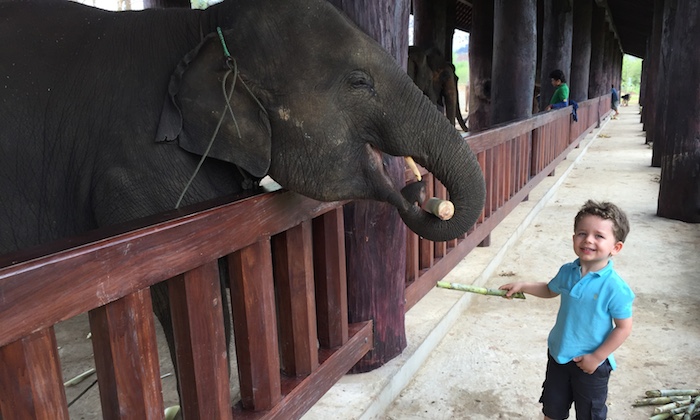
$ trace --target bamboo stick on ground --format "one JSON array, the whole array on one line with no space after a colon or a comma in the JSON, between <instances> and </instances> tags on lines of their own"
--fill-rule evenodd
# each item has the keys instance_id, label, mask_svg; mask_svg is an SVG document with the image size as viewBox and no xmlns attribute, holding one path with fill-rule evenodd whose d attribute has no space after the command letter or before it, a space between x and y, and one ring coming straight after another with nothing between
<instances>
[{"instance_id":1,"label":"bamboo stick on ground","mask_svg":"<svg viewBox=\"0 0 700 420\"><path fill-rule=\"evenodd\" d=\"M670 389L668 390L649 390L645 393L647 397L656 397L679 396L700 396L700 389Z\"/></svg>"},{"instance_id":2,"label":"bamboo stick on ground","mask_svg":"<svg viewBox=\"0 0 700 420\"><path fill-rule=\"evenodd\" d=\"M444 281L438 281L437 286L442 288L458 290L463 291L485 295L506 297L507 290L493 289L476 286L457 283L453 283ZM514 293L511 297L521 299L525 299L525 295L519 291L518 293Z\"/></svg>"},{"instance_id":3,"label":"bamboo stick on ground","mask_svg":"<svg viewBox=\"0 0 700 420\"><path fill-rule=\"evenodd\" d=\"M660 397L644 398L635 400L632 405L636 407L638 406L659 405L666 404L677 401L680 401L688 398L688 396L669 396L667 397Z\"/></svg>"},{"instance_id":4,"label":"bamboo stick on ground","mask_svg":"<svg viewBox=\"0 0 700 420\"><path fill-rule=\"evenodd\" d=\"M676 408L682 407L686 407L690 404L691 400L687 398L687 400L678 401L663 405L655 408L654 411L655 414L659 414L665 412L670 412ZM673 414L675 413L670 413Z\"/></svg>"}]
</instances>

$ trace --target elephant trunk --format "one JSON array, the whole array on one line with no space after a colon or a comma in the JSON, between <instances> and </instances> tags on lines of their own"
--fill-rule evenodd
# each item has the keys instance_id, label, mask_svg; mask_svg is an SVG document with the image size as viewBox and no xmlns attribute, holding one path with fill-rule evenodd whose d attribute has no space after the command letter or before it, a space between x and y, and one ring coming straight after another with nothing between
<instances>
[{"instance_id":1,"label":"elephant trunk","mask_svg":"<svg viewBox=\"0 0 700 420\"><path fill-rule=\"evenodd\" d=\"M415 204L415 193L408 187L404 192L403 196L397 192L388 197L388 201L397 208L405 224L413 231L422 237L434 241L445 241L454 239L465 233L474 225L482 211L485 199L485 186L482 170L474 154L465 140L441 117L440 126L445 128L441 135L429 140L418 140L418 144L431 144L427 147L431 152L412 157L434 175L448 189L450 201L454 204L454 216L448 220L443 220L424 210Z\"/></svg>"}]
</instances>

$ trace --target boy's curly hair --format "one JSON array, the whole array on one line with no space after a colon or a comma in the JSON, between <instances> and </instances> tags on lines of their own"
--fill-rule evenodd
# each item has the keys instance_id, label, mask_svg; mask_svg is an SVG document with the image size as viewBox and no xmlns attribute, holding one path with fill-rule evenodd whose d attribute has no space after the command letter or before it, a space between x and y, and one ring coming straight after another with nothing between
<instances>
[{"instance_id":1,"label":"boy's curly hair","mask_svg":"<svg viewBox=\"0 0 700 420\"><path fill-rule=\"evenodd\" d=\"M574 229L575 231L580 220L587 215L594 215L613 222L613 232L617 241L624 242L630 230L629 222L627 216L619 207L612 203L608 202L597 202L593 200L587 200L576 215L574 223Z\"/></svg>"}]
</instances>

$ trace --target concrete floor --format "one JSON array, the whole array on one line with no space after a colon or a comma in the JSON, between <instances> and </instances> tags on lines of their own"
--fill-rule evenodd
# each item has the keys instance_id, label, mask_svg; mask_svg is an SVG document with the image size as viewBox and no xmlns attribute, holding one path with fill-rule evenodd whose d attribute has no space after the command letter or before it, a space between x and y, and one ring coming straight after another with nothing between
<instances>
[{"instance_id":1,"label":"concrete floor","mask_svg":"<svg viewBox=\"0 0 700 420\"><path fill-rule=\"evenodd\" d=\"M651 408L631 408L631 403L648 389L671 388L700 388L700 226L656 217L660 169L650 167L651 149L645 144L637 106L622 107L619 120L606 120L600 129L589 135L554 172L530 194L530 200L523 203L492 233L492 246L474 250L444 279L449 281L493 287L512 281L549 281L562 263L576 259L571 247L574 215L586 199L613 201L626 211L631 220L631 232L621 253L615 257L615 267L636 293L632 336L615 352L619 367L611 376L608 403L610 420L649 418ZM374 372L345 376L304 416L304 420L349 419L542 419L539 400L546 362L546 337L555 319L559 299L508 300L435 288L406 314L408 347L401 355Z\"/></svg>"}]
</instances>

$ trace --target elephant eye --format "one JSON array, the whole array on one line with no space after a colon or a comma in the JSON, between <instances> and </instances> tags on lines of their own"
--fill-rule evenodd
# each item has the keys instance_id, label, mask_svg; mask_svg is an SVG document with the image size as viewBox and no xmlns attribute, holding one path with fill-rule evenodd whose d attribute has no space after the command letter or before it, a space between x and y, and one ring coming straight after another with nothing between
<instances>
[{"instance_id":1,"label":"elephant eye","mask_svg":"<svg viewBox=\"0 0 700 420\"><path fill-rule=\"evenodd\" d=\"M375 94L373 82L370 76L364 72L360 71L355 71L350 74L348 79L350 86L354 89L364 89L369 91Z\"/></svg>"}]
</instances>

